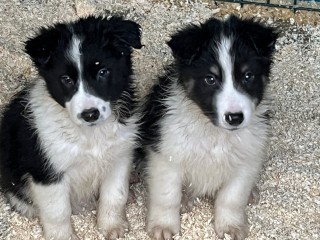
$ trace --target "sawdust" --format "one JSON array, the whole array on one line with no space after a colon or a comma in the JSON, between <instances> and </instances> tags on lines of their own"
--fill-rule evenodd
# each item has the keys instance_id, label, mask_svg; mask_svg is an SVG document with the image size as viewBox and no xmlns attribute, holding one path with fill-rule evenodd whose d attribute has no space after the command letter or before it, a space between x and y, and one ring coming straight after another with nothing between
<instances>
[{"instance_id":1,"label":"sawdust","mask_svg":"<svg viewBox=\"0 0 320 240\"><path fill-rule=\"evenodd\" d=\"M31 36L38 27L58 21L70 20L90 14L109 14L113 12L119 12L142 24L144 49L134 52L134 63L141 96L145 93L153 83L165 64L171 61L172 57L170 51L165 42L174 31L188 23L197 23L213 16L224 17L228 14L235 13L244 17L261 17L265 22L278 26L282 31L282 36L279 40L272 75L271 89L274 94L274 112L268 157L259 184L261 195L260 204L247 208L250 225L250 239L320 239L320 115L319 111L320 101L320 38L319 13L301 11L294 14L289 10L250 6L242 8L237 4L224 4L206 0L200 1L148 0L77 0L73 1L19 0L8 1L0 0L0 107L6 104L12 95L37 75L30 61L22 51L24 41ZM27 219L12 211L5 201L4 197L0 193L0 239L17 240L42 239L42 231L38 219ZM182 215L182 232L176 239L216 239L211 222L214 218L212 204L207 200L200 200L199 204L192 212ZM137 197L134 203L129 204L127 212L132 229L125 238L135 240L148 239L144 229L146 192L142 184L131 186ZM96 230L96 212L88 212L72 217L73 225L81 239L103 239Z\"/></svg>"}]
</instances>

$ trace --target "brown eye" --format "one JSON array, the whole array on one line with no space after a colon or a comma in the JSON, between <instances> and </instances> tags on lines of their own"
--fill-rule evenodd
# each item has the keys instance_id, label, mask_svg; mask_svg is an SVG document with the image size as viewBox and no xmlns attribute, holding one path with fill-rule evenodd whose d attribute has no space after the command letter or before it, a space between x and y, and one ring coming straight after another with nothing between
<instances>
[{"instance_id":1,"label":"brown eye","mask_svg":"<svg viewBox=\"0 0 320 240\"><path fill-rule=\"evenodd\" d=\"M64 75L60 77L60 82L61 80L62 84L68 87L72 87L74 84L73 78L72 80L68 75Z\"/></svg>"},{"instance_id":2,"label":"brown eye","mask_svg":"<svg viewBox=\"0 0 320 240\"><path fill-rule=\"evenodd\" d=\"M101 69L98 71L96 79L99 81L101 81L107 79L110 73L110 71L108 69L104 68L102 69Z\"/></svg>"},{"instance_id":3,"label":"brown eye","mask_svg":"<svg viewBox=\"0 0 320 240\"><path fill-rule=\"evenodd\" d=\"M244 76L244 80L243 78L244 83L249 83L253 81L255 77L255 75L251 72L246 72Z\"/></svg>"},{"instance_id":4,"label":"brown eye","mask_svg":"<svg viewBox=\"0 0 320 240\"><path fill-rule=\"evenodd\" d=\"M204 79L207 84L213 86L217 85L217 78L213 75L209 75L204 78L206 79Z\"/></svg>"}]
</instances>

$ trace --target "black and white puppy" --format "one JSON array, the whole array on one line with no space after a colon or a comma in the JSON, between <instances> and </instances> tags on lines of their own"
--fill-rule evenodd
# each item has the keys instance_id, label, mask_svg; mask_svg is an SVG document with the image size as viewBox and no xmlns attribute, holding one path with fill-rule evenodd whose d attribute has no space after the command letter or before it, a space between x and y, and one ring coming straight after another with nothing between
<instances>
[{"instance_id":1,"label":"black and white puppy","mask_svg":"<svg viewBox=\"0 0 320 240\"><path fill-rule=\"evenodd\" d=\"M97 202L97 225L103 235L111 239L122 237L128 226L125 210L128 193L129 177L132 161L132 152L134 148L137 131L137 117L132 112L135 103L134 98L133 74L131 58L132 48L141 48L140 37L140 26L136 23L117 16L109 19L91 16L74 22L57 24L51 27L41 29L38 35L26 42L25 50L30 56L39 73L39 78L29 87L20 92L5 109L1 125L0 152L1 186L13 207L26 216L39 216L43 226L46 239L78 239L72 228L70 219L72 211L77 211L85 207L95 207Z\"/></svg>"},{"instance_id":2,"label":"black and white puppy","mask_svg":"<svg viewBox=\"0 0 320 240\"><path fill-rule=\"evenodd\" d=\"M176 61L168 67L166 74L153 89L147 100L141 125L142 145L137 154L144 157L149 196L147 219L147 230L152 239L169 239L180 230L180 207L184 197L215 196L215 230L218 236L222 238L226 232L234 239L244 239L248 233L247 221L245 210L250 194L257 180L263 163L268 135L268 96L266 89L268 84L274 46L278 33L273 29L253 20L243 20L231 15L225 22L212 18L199 26L191 25L173 35L168 44L173 52Z\"/></svg>"}]
</instances>

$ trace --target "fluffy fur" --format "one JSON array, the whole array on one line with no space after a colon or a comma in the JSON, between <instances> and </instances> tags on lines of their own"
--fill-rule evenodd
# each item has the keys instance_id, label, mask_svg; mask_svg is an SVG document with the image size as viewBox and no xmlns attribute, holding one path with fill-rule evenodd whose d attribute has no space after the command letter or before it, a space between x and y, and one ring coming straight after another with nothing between
<instances>
[{"instance_id":1,"label":"fluffy fur","mask_svg":"<svg viewBox=\"0 0 320 240\"><path fill-rule=\"evenodd\" d=\"M147 230L152 239L169 239L180 230L180 204L188 206L193 198L200 196L215 197L215 229L218 236L222 238L226 232L234 239L244 239L248 233L247 220L245 209L251 192L258 178L263 162L268 135L268 99L267 88L274 44L278 35L273 29L253 20L242 20L232 16L225 21L210 19L199 26L191 25L173 35L169 43L176 61L168 67L166 75L162 77L147 98L140 130L142 148L137 150L137 156L146 173L149 194L147 220Z\"/></svg>"},{"instance_id":2,"label":"fluffy fur","mask_svg":"<svg viewBox=\"0 0 320 240\"><path fill-rule=\"evenodd\" d=\"M113 239L123 236L128 227L125 211L133 152L137 130L137 117L133 112L135 106L131 56L132 48L141 48L140 37L140 26L134 22L117 17L107 19L100 17L88 17L74 22L57 24L51 27L41 29L38 35L26 42L25 49L32 59L39 73L40 77L31 85L18 94L5 109L1 125L0 152L1 186L13 207L28 217L39 216L44 229L45 238L59 240L78 239L72 229L70 218L72 212L77 212L85 207L90 208L97 207L97 218L98 228L105 237Z\"/></svg>"}]
</instances>

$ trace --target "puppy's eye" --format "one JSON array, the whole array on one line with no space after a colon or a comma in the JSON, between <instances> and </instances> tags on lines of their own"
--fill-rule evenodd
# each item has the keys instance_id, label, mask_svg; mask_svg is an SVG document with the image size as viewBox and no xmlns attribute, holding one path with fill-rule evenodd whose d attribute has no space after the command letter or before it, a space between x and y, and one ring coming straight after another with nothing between
<instances>
[{"instance_id":1,"label":"puppy's eye","mask_svg":"<svg viewBox=\"0 0 320 240\"><path fill-rule=\"evenodd\" d=\"M73 78L72 80L68 75L64 75L60 77L60 82L61 80L62 84L68 87L72 87L74 84Z\"/></svg>"},{"instance_id":2,"label":"puppy's eye","mask_svg":"<svg viewBox=\"0 0 320 240\"><path fill-rule=\"evenodd\" d=\"M245 83L249 83L253 81L255 77L255 75L251 72L246 72L244 76L243 82L244 81Z\"/></svg>"},{"instance_id":3,"label":"puppy's eye","mask_svg":"<svg viewBox=\"0 0 320 240\"><path fill-rule=\"evenodd\" d=\"M97 74L97 77L96 77L98 81L104 80L109 76L110 72L108 69L104 68L102 69L100 69Z\"/></svg>"},{"instance_id":4,"label":"puppy's eye","mask_svg":"<svg viewBox=\"0 0 320 240\"><path fill-rule=\"evenodd\" d=\"M206 76L204 80L205 80L205 82L209 85L214 86L218 84L218 80L217 80L216 76L212 75L207 75L209 76Z\"/></svg>"}]
</instances>

